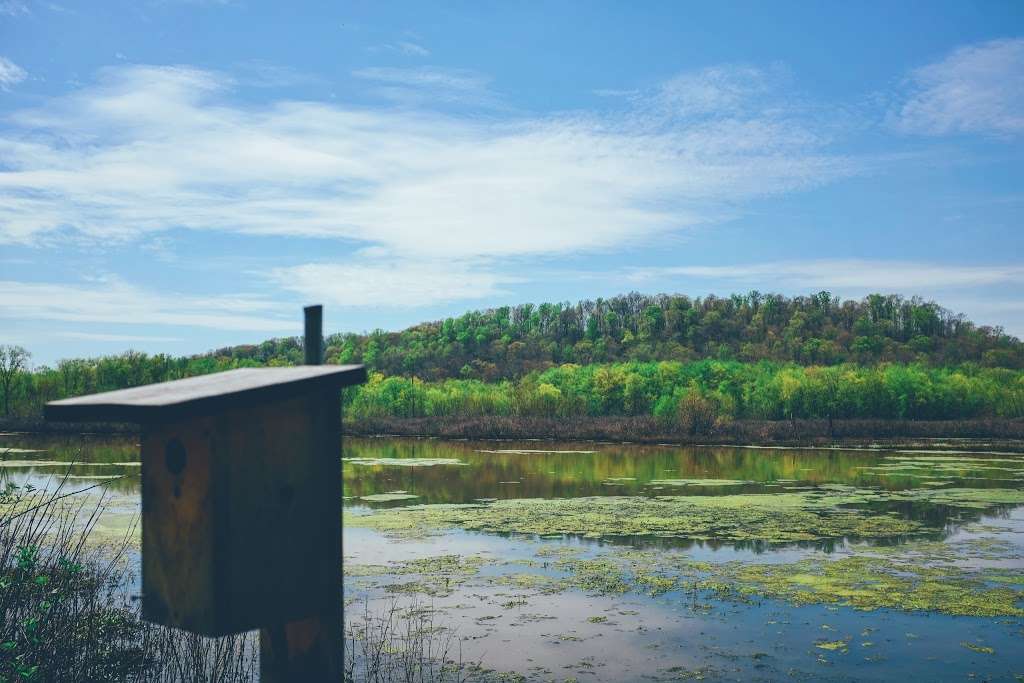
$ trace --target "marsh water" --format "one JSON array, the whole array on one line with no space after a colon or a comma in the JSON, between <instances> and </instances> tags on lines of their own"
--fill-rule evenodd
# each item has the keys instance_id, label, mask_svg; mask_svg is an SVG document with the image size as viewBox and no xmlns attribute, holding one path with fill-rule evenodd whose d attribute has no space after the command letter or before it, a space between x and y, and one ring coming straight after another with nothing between
<instances>
[{"instance_id":1,"label":"marsh water","mask_svg":"<svg viewBox=\"0 0 1024 683\"><path fill-rule=\"evenodd\" d=\"M501 680L569 681L712 680L895 680L913 675L924 680L1024 680L1024 456L1009 453L692 447L540 442L477 442L379 438L344 441L346 609L350 622L385 612L428 614L430 624L450 634L448 655L490 671ZM0 436L1 477L18 485L47 486L71 472L66 484L108 505L96 534L100 540L129 533L138 509L138 450L135 438Z\"/></svg>"}]
</instances>

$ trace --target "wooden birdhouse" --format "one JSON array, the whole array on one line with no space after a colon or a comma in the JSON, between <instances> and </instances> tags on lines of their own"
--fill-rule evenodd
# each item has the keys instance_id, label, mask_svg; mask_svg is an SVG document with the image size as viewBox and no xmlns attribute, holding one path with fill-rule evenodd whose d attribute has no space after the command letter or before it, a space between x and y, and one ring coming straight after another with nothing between
<instances>
[{"instance_id":1,"label":"wooden birdhouse","mask_svg":"<svg viewBox=\"0 0 1024 683\"><path fill-rule=\"evenodd\" d=\"M242 369L48 403L44 414L49 421L126 422L141 424L142 498L142 602L145 619L214 637L336 612L331 618L340 619L341 567L341 388L366 381L363 366L308 366Z\"/></svg>"}]
</instances>

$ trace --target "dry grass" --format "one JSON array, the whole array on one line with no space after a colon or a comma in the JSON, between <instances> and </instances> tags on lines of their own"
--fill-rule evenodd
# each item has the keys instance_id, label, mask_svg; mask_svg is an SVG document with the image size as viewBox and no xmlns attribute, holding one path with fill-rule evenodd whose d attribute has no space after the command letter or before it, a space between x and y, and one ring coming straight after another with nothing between
<instances>
[{"instance_id":1,"label":"dry grass","mask_svg":"<svg viewBox=\"0 0 1024 683\"><path fill-rule=\"evenodd\" d=\"M102 547L88 541L103 511L103 502L75 496L66 476L53 489L41 490L7 484L0 495L0 683L43 681L79 682L140 681L206 683L233 683L259 680L259 645L257 632L212 639L144 622L132 592L131 529L116 542ZM345 680L362 683L463 683L481 669L463 664L455 635L434 622L434 611L414 604L403 608L394 602L381 613L371 613L368 605L349 621L345 633Z\"/></svg>"},{"instance_id":2,"label":"dry grass","mask_svg":"<svg viewBox=\"0 0 1024 683\"><path fill-rule=\"evenodd\" d=\"M434 609L415 602L404 606L393 600L381 613L372 613L368 602L364 603L362 613L349 619L345 635L345 681L352 683L462 683L486 676L478 664L468 664L462 660L461 648L454 632L437 624Z\"/></svg>"}]
</instances>

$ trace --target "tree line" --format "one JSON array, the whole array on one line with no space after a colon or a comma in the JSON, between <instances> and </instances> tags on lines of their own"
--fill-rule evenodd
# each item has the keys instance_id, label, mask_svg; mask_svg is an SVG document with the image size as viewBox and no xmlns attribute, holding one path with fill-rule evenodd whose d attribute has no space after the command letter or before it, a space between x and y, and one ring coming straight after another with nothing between
<instances>
[{"instance_id":1,"label":"tree line","mask_svg":"<svg viewBox=\"0 0 1024 683\"><path fill-rule=\"evenodd\" d=\"M891 295L871 295L862 300L841 300L827 292L790 298L756 292L728 297L671 295L647 296L635 293L594 301L501 307L418 325L399 332L375 331L369 334L333 335L326 340L329 362L362 363L385 374L415 376L425 379L470 378L492 381L515 378L556 365L668 360L687 361L711 358L722 360L791 362L803 365L868 364L895 362L947 366L971 361L989 367L1024 368L1024 344L999 328L978 326L932 302ZM269 359L282 352L295 354L286 342L230 350L239 357Z\"/></svg>"},{"instance_id":2,"label":"tree line","mask_svg":"<svg viewBox=\"0 0 1024 683\"><path fill-rule=\"evenodd\" d=\"M684 363L672 361L580 365L566 364L511 380L488 383L478 380L448 379L433 382L373 372L367 384L352 391L347 398L347 415L355 419L421 417L526 416L552 417L649 416L694 429L729 420L856 419L934 420L1024 417L1024 371L966 365L953 368L938 368L917 364L801 366L790 363L703 360Z\"/></svg>"},{"instance_id":3,"label":"tree line","mask_svg":"<svg viewBox=\"0 0 1024 683\"><path fill-rule=\"evenodd\" d=\"M917 419L1018 414L996 403L995 395L1014 402L1024 361L1024 344L998 328L979 326L933 303L891 295L872 295L858 301L839 299L826 292L793 298L755 292L726 298L631 294L575 304L529 304L478 311L393 332L329 335L324 343L328 363L364 363L380 380L350 395L353 411L405 416L414 404L416 415L431 415L451 404L467 414L489 414L484 409L512 415L553 409L563 414L678 414L680 405L708 405L725 418L820 416L820 382L838 392L829 410L837 416L907 417ZM6 415L38 416L45 401L238 368L302 364L302 338L288 337L191 356L150 355L134 351L92 359L69 359L28 370L28 352L18 347L0 347L0 384ZM730 378L722 382L706 379L710 367ZM391 401L395 393L419 397L411 403ZM911 394L894 389L897 385L917 387ZM579 381L589 389L574 389ZM930 391L936 398L920 399Z\"/></svg>"}]
</instances>

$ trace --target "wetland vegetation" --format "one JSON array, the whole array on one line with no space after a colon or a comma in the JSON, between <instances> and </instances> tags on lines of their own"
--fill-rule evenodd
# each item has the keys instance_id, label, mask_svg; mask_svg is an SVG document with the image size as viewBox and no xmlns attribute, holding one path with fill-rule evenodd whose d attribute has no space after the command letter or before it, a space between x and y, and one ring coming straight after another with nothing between
<instances>
[{"instance_id":1,"label":"wetland vegetation","mask_svg":"<svg viewBox=\"0 0 1024 683\"><path fill-rule=\"evenodd\" d=\"M327 338L327 360L369 366L370 382L346 390L343 401L348 430L460 436L558 436L561 441L397 438L348 438L343 448L347 678L354 681L890 680L902 676L1020 680L1024 636L1024 353L1020 342L996 329L979 328L931 303L873 296L855 303L822 294L791 299L753 294L731 298L641 297L639 294L576 305L521 306L459 316L393 333ZM237 638L229 648L145 626L130 598L136 561L139 470L137 437L11 434L0 436L0 478L13 492L54 486L75 491L75 509L103 511L66 515L90 540L77 548L120 548L116 567L94 559L80 563L86 582L68 577L41 536L32 542L8 533L0 589L22 602L7 610L12 631L0 642L1 675L39 681L48 677L43 649L58 640L69 649L52 666L75 666L89 679L247 680L255 675L255 637ZM185 358L132 354L61 362L57 368L6 368L0 384L13 419L31 422L46 400L241 367L302 363L302 345L294 338ZM60 605L92 605L95 626L70 633L46 591L71 586ZM74 660L86 640L101 644L92 659ZM599 439L666 441L677 445L608 444ZM708 443L786 444L767 448ZM19 503L7 500L4 514L16 514Z\"/></svg>"},{"instance_id":2,"label":"wetland vegetation","mask_svg":"<svg viewBox=\"0 0 1024 683\"><path fill-rule=\"evenodd\" d=\"M1024 456L1003 452L980 452L648 446L597 443L489 442L375 438L346 440L344 445L345 591L351 680L386 680L418 670L422 680L777 680L887 680L912 673L934 678L1008 680L1024 674L1019 645L1024 634ZM2 475L11 486L42 485L71 470L75 484L86 504L103 500L95 532L98 541L128 537L138 504L134 437L6 436Z\"/></svg>"}]
</instances>

